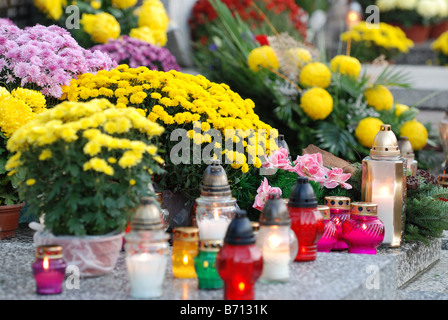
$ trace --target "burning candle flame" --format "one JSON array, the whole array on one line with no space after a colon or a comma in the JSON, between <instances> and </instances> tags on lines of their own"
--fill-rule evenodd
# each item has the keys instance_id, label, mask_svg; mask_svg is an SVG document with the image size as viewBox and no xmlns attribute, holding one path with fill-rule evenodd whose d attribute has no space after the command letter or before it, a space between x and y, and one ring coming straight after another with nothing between
<instances>
[{"instance_id":1,"label":"burning candle flame","mask_svg":"<svg viewBox=\"0 0 448 320\"><path fill-rule=\"evenodd\" d=\"M245 288L245 283L244 282L240 282L238 285L238 289L241 291L243 291Z\"/></svg>"},{"instance_id":2,"label":"burning candle flame","mask_svg":"<svg viewBox=\"0 0 448 320\"><path fill-rule=\"evenodd\" d=\"M186 265L187 265L189 260L188 255L184 255L183 259L183 263Z\"/></svg>"},{"instance_id":3,"label":"burning candle flame","mask_svg":"<svg viewBox=\"0 0 448 320\"><path fill-rule=\"evenodd\" d=\"M365 223L363 223L361 227L363 229L361 230L366 230L367 227Z\"/></svg>"},{"instance_id":4,"label":"burning candle flame","mask_svg":"<svg viewBox=\"0 0 448 320\"><path fill-rule=\"evenodd\" d=\"M359 13L358 13L355 11L349 11L347 15L347 21L352 23L360 21L360 17Z\"/></svg>"},{"instance_id":5,"label":"burning candle flame","mask_svg":"<svg viewBox=\"0 0 448 320\"><path fill-rule=\"evenodd\" d=\"M385 196L390 195L389 188L385 186L382 186L379 191L379 192L381 196Z\"/></svg>"},{"instance_id":6,"label":"burning candle flame","mask_svg":"<svg viewBox=\"0 0 448 320\"><path fill-rule=\"evenodd\" d=\"M219 213L217 209L216 208L213 212L214 219L219 219Z\"/></svg>"},{"instance_id":7,"label":"burning candle flame","mask_svg":"<svg viewBox=\"0 0 448 320\"><path fill-rule=\"evenodd\" d=\"M281 243L279 236L277 234L273 234L268 237L267 241L270 248L276 248L280 245L280 241Z\"/></svg>"},{"instance_id":8,"label":"burning candle flame","mask_svg":"<svg viewBox=\"0 0 448 320\"><path fill-rule=\"evenodd\" d=\"M43 268L46 270L48 270L49 266L49 261L48 257L44 257L43 262Z\"/></svg>"}]
</instances>

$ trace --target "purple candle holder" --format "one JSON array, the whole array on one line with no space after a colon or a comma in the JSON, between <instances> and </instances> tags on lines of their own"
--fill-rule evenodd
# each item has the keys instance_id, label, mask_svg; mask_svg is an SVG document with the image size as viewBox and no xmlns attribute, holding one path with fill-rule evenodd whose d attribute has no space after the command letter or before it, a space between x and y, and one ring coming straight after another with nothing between
<instances>
[{"instance_id":1,"label":"purple candle holder","mask_svg":"<svg viewBox=\"0 0 448 320\"><path fill-rule=\"evenodd\" d=\"M317 244L317 252L330 252L336 243L337 241L337 228L335 223L331 220L330 207L323 205L318 205L318 209L321 213L323 217L325 226L324 225L324 230L323 234L321 238Z\"/></svg>"},{"instance_id":2,"label":"purple candle holder","mask_svg":"<svg viewBox=\"0 0 448 320\"><path fill-rule=\"evenodd\" d=\"M347 250L348 246L342 237L342 226L343 222L350 218L350 202L351 202L350 198L342 196L326 196L324 204L330 207L331 220L333 221L336 226L337 231L336 236L337 240L332 249L336 251Z\"/></svg>"},{"instance_id":3,"label":"purple candle holder","mask_svg":"<svg viewBox=\"0 0 448 320\"><path fill-rule=\"evenodd\" d=\"M385 233L385 228L383 222L377 218L377 204L366 202L353 202L351 209L351 216L349 220L344 221L342 228L342 235L348 246L348 253L369 254L377 254L377 249L383 241Z\"/></svg>"},{"instance_id":4,"label":"purple candle holder","mask_svg":"<svg viewBox=\"0 0 448 320\"><path fill-rule=\"evenodd\" d=\"M36 252L36 259L32 266L33 271L36 284L36 292L39 294L57 294L62 292L62 285L65 277L66 263L63 259L62 247L58 245L46 245L37 247Z\"/></svg>"}]
</instances>

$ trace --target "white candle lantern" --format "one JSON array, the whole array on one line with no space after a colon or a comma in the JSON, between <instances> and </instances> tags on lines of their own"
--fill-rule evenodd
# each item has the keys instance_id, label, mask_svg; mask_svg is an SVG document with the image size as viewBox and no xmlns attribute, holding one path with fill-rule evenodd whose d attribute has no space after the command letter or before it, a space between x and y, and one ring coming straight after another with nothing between
<instances>
[{"instance_id":1,"label":"white candle lantern","mask_svg":"<svg viewBox=\"0 0 448 320\"><path fill-rule=\"evenodd\" d=\"M384 223L385 229L385 236L382 244L387 246L394 247L400 246L405 222L406 184L406 159L401 156L397 139L390 125L382 125L374 140L369 156L362 160L362 176L361 197L363 202L372 202L378 204L378 218Z\"/></svg>"},{"instance_id":2,"label":"white candle lantern","mask_svg":"<svg viewBox=\"0 0 448 320\"><path fill-rule=\"evenodd\" d=\"M227 176L223 167L217 161L213 161L207 168L204 173L201 188L201 196L196 201L197 205L196 210L196 221L199 231L199 238L202 240L224 240L227 229L236 212L236 200L232 195Z\"/></svg>"},{"instance_id":3,"label":"white candle lantern","mask_svg":"<svg viewBox=\"0 0 448 320\"><path fill-rule=\"evenodd\" d=\"M409 140L408 137L400 137L399 141L398 143L401 154L402 157L406 158L407 165L407 169L409 169L410 170L412 175L415 176L417 175L418 163L416 159L415 161L415 155L413 150L412 145Z\"/></svg>"},{"instance_id":4,"label":"white candle lantern","mask_svg":"<svg viewBox=\"0 0 448 320\"><path fill-rule=\"evenodd\" d=\"M298 242L295 233L290 229L291 222L285 202L281 198L280 194L276 193L272 193L268 197L260 217L260 225L259 230L256 236L256 244L262 253L263 259L263 270L259 281L267 283L284 282L289 281L290 275L289 269L291 263L297 255L298 247Z\"/></svg>"},{"instance_id":5,"label":"white candle lantern","mask_svg":"<svg viewBox=\"0 0 448 320\"><path fill-rule=\"evenodd\" d=\"M131 289L131 296L134 298L154 298L161 297L163 293L163 287L169 255L169 246L168 239L171 237L164 231L165 227L159 207L156 203L156 199L149 197L141 199L141 204L135 213L131 225L131 230L126 234L125 239L126 263Z\"/></svg>"}]
</instances>

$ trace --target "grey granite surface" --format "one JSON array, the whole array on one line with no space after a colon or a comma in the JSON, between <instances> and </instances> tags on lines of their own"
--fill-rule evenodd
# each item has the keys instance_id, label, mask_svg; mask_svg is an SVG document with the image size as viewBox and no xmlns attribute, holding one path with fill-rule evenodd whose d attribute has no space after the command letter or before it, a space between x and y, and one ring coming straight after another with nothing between
<instances>
[{"instance_id":1,"label":"grey granite surface","mask_svg":"<svg viewBox=\"0 0 448 320\"><path fill-rule=\"evenodd\" d=\"M255 300L382 300L417 299L419 287L408 291L396 290L399 279L403 278L402 272L407 272L421 261L425 262L420 269L425 269L431 251L422 250L421 245L405 245L396 249L380 248L377 255L349 254L345 252L318 253L317 260L309 262L293 262L290 267L291 277L289 283L279 284L265 284L256 282ZM30 265L34 262L34 245L32 239L33 231L22 224L14 238L0 241L0 300L133 300L130 296L130 286L125 265L125 253L121 252L119 259L112 273L92 278L80 278L79 289L68 289L65 285L63 292L57 295L39 295L35 293L35 283ZM167 267L162 297L153 300L223 300L223 289L213 290L198 290L197 279L174 279L170 262ZM421 298L431 296L428 292L419 294ZM444 292L440 292L438 299L442 299ZM412 262L405 260L411 258ZM421 257L417 252L422 252ZM431 295L435 299L437 295Z\"/></svg>"}]
</instances>

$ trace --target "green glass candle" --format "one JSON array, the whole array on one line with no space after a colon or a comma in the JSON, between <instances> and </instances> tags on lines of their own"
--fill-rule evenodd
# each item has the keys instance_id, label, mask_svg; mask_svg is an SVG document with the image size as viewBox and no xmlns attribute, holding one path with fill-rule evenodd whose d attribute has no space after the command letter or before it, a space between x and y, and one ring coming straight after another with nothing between
<instances>
[{"instance_id":1,"label":"green glass candle","mask_svg":"<svg viewBox=\"0 0 448 320\"><path fill-rule=\"evenodd\" d=\"M217 254L222 246L222 240L200 240L199 245L199 250L198 254L194 259L194 264L198 279L198 289L219 289L223 287L223 282L218 273L216 269L216 258Z\"/></svg>"}]
</instances>

